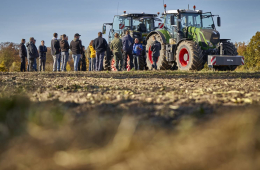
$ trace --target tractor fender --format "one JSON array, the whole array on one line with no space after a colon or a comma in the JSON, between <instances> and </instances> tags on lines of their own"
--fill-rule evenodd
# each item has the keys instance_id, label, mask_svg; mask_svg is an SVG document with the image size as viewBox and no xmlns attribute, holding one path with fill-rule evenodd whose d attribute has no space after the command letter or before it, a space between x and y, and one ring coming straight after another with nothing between
<instances>
[{"instance_id":1,"label":"tractor fender","mask_svg":"<svg viewBox=\"0 0 260 170\"><path fill-rule=\"evenodd\" d=\"M226 42L232 39L220 39L220 42Z\"/></svg>"},{"instance_id":2,"label":"tractor fender","mask_svg":"<svg viewBox=\"0 0 260 170\"><path fill-rule=\"evenodd\" d=\"M167 42L166 38L165 38L164 34L159 31L153 31L149 33L146 38L146 43L148 41L149 37L155 34L158 34L162 39L164 44L168 43Z\"/></svg>"}]
</instances>

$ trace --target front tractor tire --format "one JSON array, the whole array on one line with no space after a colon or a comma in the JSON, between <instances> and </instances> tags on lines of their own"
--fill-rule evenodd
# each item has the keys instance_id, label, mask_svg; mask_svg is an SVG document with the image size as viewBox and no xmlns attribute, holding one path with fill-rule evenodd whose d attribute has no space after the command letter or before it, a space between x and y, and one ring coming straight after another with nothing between
<instances>
[{"instance_id":1,"label":"front tractor tire","mask_svg":"<svg viewBox=\"0 0 260 170\"><path fill-rule=\"evenodd\" d=\"M147 66L149 70L152 70L153 66L152 68L153 63L152 56L151 46L153 42L152 37L155 36L157 41L161 44L160 56L158 58L157 62L157 66L158 70L167 70L171 69L172 66L166 61L166 47L160 35L158 34L154 34L148 38L146 48L147 52L146 53L146 60Z\"/></svg>"},{"instance_id":2,"label":"front tractor tire","mask_svg":"<svg viewBox=\"0 0 260 170\"><path fill-rule=\"evenodd\" d=\"M192 41L184 41L180 43L176 51L176 61L178 68L178 70L182 70L186 71L193 70L199 71L203 69L203 56L201 48L198 44Z\"/></svg>"}]
</instances>

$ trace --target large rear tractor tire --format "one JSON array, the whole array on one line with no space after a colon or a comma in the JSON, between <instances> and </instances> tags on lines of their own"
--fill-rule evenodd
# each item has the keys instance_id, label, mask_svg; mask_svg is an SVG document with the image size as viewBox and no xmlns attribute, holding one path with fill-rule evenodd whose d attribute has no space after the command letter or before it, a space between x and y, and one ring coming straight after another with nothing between
<instances>
[{"instance_id":1,"label":"large rear tractor tire","mask_svg":"<svg viewBox=\"0 0 260 170\"><path fill-rule=\"evenodd\" d=\"M196 42L190 41L184 41L179 44L179 45L176 52L176 61L178 68L178 70L182 70L186 71L191 70L195 70L199 71L203 69L203 56L201 48Z\"/></svg>"},{"instance_id":2,"label":"large rear tractor tire","mask_svg":"<svg viewBox=\"0 0 260 170\"><path fill-rule=\"evenodd\" d=\"M234 56L238 55L237 50L233 44L231 42L227 41L222 43L224 44L223 45L224 55ZM233 71L238 67L234 65L231 66L217 66L213 68L214 70L219 71Z\"/></svg>"},{"instance_id":3,"label":"large rear tractor tire","mask_svg":"<svg viewBox=\"0 0 260 170\"><path fill-rule=\"evenodd\" d=\"M152 70L153 61L152 60L152 56L151 45L153 42L152 37L153 36L155 36L157 41L161 43L161 46L160 55L157 62L157 68L160 70L167 70L171 69L171 64L170 66L166 60L166 45L164 44L162 39L159 34L153 34L152 36L151 35L147 41L146 50L147 50L146 55L147 56L146 59L147 66L149 70Z\"/></svg>"}]
</instances>

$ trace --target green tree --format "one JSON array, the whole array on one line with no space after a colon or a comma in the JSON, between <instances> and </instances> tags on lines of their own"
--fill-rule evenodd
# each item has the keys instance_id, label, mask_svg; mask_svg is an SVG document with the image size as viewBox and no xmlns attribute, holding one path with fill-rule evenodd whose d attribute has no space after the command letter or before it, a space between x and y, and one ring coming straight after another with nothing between
<instances>
[{"instance_id":1,"label":"green tree","mask_svg":"<svg viewBox=\"0 0 260 170\"><path fill-rule=\"evenodd\" d=\"M14 43L9 42L5 42L0 44L0 63L4 66L1 66L5 68L4 70L10 71L14 71L15 70L10 70L13 64L14 63L16 65L15 63L19 63L20 62L19 51L19 45Z\"/></svg>"},{"instance_id":2,"label":"green tree","mask_svg":"<svg viewBox=\"0 0 260 170\"><path fill-rule=\"evenodd\" d=\"M245 56L245 65L246 69L253 69L260 70L260 32L258 32L251 38L250 42L246 48L246 50L244 54Z\"/></svg>"}]
</instances>

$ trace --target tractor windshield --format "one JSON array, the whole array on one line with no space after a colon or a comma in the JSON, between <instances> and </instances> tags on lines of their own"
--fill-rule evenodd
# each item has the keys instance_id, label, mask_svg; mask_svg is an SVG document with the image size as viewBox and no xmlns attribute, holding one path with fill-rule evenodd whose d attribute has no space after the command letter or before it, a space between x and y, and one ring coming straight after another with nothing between
<instances>
[{"instance_id":1,"label":"tractor windshield","mask_svg":"<svg viewBox=\"0 0 260 170\"><path fill-rule=\"evenodd\" d=\"M182 28L186 27L191 26L199 28L211 29L215 29L215 26L213 21L212 14L210 13L201 14L197 13L182 13L181 16L181 24Z\"/></svg>"}]
</instances>

